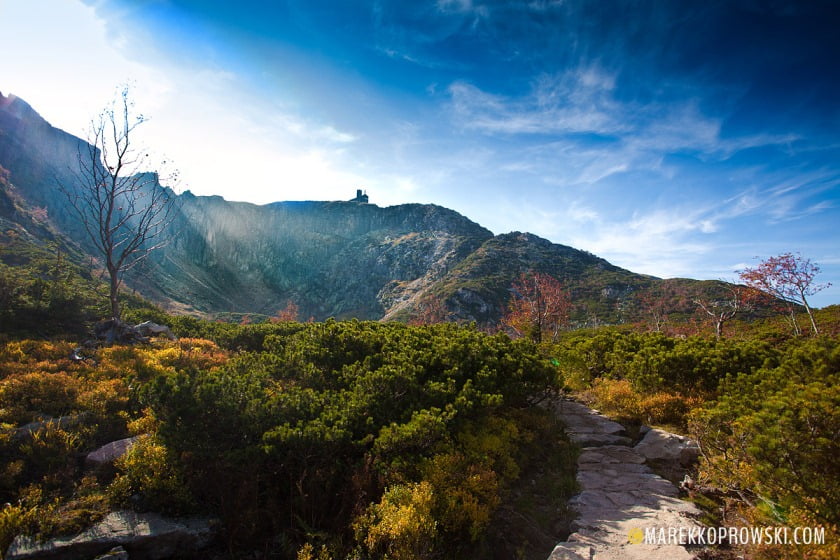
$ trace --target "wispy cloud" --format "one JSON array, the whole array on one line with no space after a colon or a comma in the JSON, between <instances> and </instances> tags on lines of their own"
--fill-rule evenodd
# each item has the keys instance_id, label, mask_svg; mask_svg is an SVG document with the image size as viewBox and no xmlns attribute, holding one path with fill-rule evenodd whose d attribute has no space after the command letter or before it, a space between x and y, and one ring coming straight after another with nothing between
<instances>
[{"instance_id":1,"label":"wispy cloud","mask_svg":"<svg viewBox=\"0 0 840 560\"><path fill-rule=\"evenodd\" d=\"M840 186L840 172L829 169L819 169L804 173L794 170L784 169L774 172L751 169L741 170L740 175L748 175L751 184L734 195L723 200L714 218L720 220L732 220L747 216L763 216L768 224L773 225L799 220L803 218L830 211L838 207L838 201L825 196Z\"/></svg>"},{"instance_id":2,"label":"wispy cloud","mask_svg":"<svg viewBox=\"0 0 840 560\"><path fill-rule=\"evenodd\" d=\"M610 94L615 85L614 78L595 68L582 68L556 76L543 75L536 79L527 95L519 98L512 98L485 92L470 83L461 81L453 83L449 89L456 122L462 127L490 133L519 134L559 134L581 132L591 132L601 134L613 134L628 130L628 126L616 118L621 112Z\"/></svg>"},{"instance_id":3,"label":"wispy cloud","mask_svg":"<svg viewBox=\"0 0 840 560\"><path fill-rule=\"evenodd\" d=\"M634 101L621 100L617 94L617 76L597 66L581 66L556 75L541 75L535 79L529 91L518 97L493 94L464 81L455 81L449 88L453 122L462 129L494 134L531 137L531 141L550 149L572 145L580 158L595 159L577 179L584 182L595 182L617 172L626 171L640 166L646 169L657 168L666 154L685 153L704 159L724 160L745 149L769 146L790 145L801 138L794 134L753 134L728 137L723 134L724 117L705 114L696 99L662 97L644 104ZM608 147L601 147L578 134L590 134L613 141ZM605 158L612 161L608 164L603 163ZM538 136L548 137L541 141Z\"/></svg>"},{"instance_id":4,"label":"wispy cloud","mask_svg":"<svg viewBox=\"0 0 840 560\"><path fill-rule=\"evenodd\" d=\"M480 18L487 18L490 14L490 10L488 6L478 3L473 0L437 0L436 7L440 12L445 13L466 14Z\"/></svg>"}]
</instances>

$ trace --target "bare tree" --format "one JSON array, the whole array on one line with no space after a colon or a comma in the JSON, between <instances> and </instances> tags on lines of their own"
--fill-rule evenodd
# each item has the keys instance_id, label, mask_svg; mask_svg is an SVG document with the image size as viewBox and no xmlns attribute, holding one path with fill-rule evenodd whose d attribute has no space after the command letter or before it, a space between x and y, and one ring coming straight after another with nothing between
<instances>
[{"instance_id":1,"label":"bare tree","mask_svg":"<svg viewBox=\"0 0 840 560\"><path fill-rule=\"evenodd\" d=\"M87 143L81 143L78 152L78 169L74 170L72 184L60 183L59 187L66 197L93 245L103 259L109 278L109 296L112 319L119 322L121 311L118 296L124 273L134 267L152 252L166 243L161 235L174 218L175 196L171 190L160 186L160 173L150 171L151 161L148 153L135 143L135 129L147 120L140 114L134 114L128 88L124 87L116 99L91 122ZM177 173L172 172L166 179L171 184L177 181Z\"/></svg>"},{"instance_id":2,"label":"bare tree","mask_svg":"<svg viewBox=\"0 0 840 560\"><path fill-rule=\"evenodd\" d=\"M741 286L734 285L721 281L722 288L726 290L727 294L723 296L714 299L708 298L709 299L699 297L693 300L700 310L701 310L710 317L714 325L716 339L722 339L724 324L735 317L740 312L747 312L752 309L752 299L749 297L752 289Z\"/></svg>"}]
</instances>

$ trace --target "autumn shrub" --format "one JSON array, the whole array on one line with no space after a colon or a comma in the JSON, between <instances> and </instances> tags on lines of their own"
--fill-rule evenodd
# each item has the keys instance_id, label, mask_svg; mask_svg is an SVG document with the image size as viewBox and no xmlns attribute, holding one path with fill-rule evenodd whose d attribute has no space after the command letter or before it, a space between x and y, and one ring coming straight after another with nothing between
<instances>
[{"instance_id":1,"label":"autumn shrub","mask_svg":"<svg viewBox=\"0 0 840 560\"><path fill-rule=\"evenodd\" d=\"M77 409L91 413L99 420L106 423L109 418L117 417L129 407L129 387L123 379L104 379L100 381L86 380L81 383L76 398Z\"/></svg>"},{"instance_id":2,"label":"autumn shrub","mask_svg":"<svg viewBox=\"0 0 840 560\"><path fill-rule=\"evenodd\" d=\"M17 535L26 535L38 541L43 541L54 537L75 535L99 521L110 511L106 495L94 477L86 476L73 483L67 499L62 499L39 484L31 484L20 489L20 498L13 504L8 502L0 511L0 553L4 553L9 544Z\"/></svg>"},{"instance_id":3,"label":"autumn shrub","mask_svg":"<svg viewBox=\"0 0 840 560\"><path fill-rule=\"evenodd\" d=\"M90 374L99 378L115 379L113 378L126 379L141 376L141 371L144 365L142 350L139 346L127 346L113 345L113 346L101 348L95 353L96 367Z\"/></svg>"},{"instance_id":4,"label":"autumn shrub","mask_svg":"<svg viewBox=\"0 0 840 560\"><path fill-rule=\"evenodd\" d=\"M458 450L435 455L425 461L423 481L429 483L434 491L433 519L438 520L441 533L445 533L447 547L454 552L468 546L481 538L494 513L500 502L500 490L504 481L501 475L494 470L491 464L474 461Z\"/></svg>"},{"instance_id":5,"label":"autumn shrub","mask_svg":"<svg viewBox=\"0 0 840 560\"><path fill-rule=\"evenodd\" d=\"M684 430L687 425L687 416L692 409L702 403L703 399L699 397L687 397L683 395L671 393L656 393L642 397L639 405L641 416L640 420L645 424L677 426Z\"/></svg>"},{"instance_id":6,"label":"autumn shrub","mask_svg":"<svg viewBox=\"0 0 840 560\"><path fill-rule=\"evenodd\" d=\"M633 388L631 383L626 380L617 380L600 378L595 380L590 390L584 393L584 397L605 414L615 417L635 420L640 419L641 413L640 401L641 397Z\"/></svg>"},{"instance_id":7,"label":"autumn shrub","mask_svg":"<svg viewBox=\"0 0 840 560\"><path fill-rule=\"evenodd\" d=\"M81 381L76 377L63 373L52 374L40 372L17 375L4 379L0 385L0 411L2 421L21 424L35 420L39 417L59 417L74 411L77 407L76 400L81 387Z\"/></svg>"},{"instance_id":8,"label":"autumn shrub","mask_svg":"<svg viewBox=\"0 0 840 560\"><path fill-rule=\"evenodd\" d=\"M16 504L6 503L0 508L0 556L4 556L8 548L16 536L22 533L31 532L36 525L39 514L38 508L29 503L19 501Z\"/></svg>"},{"instance_id":9,"label":"autumn shrub","mask_svg":"<svg viewBox=\"0 0 840 560\"><path fill-rule=\"evenodd\" d=\"M71 536L79 533L104 518L110 510L110 503L104 490L94 476L83 476L74 486L72 492L63 500L56 499L40 508L36 526L33 532L39 537Z\"/></svg>"},{"instance_id":10,"label":"autumn shrub","mask_svg":"<svg viewBox=\"0 0 840 560\"><path fill-rule=\"evenodd\" d=\"M354 525L357 540L365 554L365 558L386 558L396 560L420 560L437 558L438 525L433 514L435 498L432 486L428 481L418 483L400 484L387 489L378 503L371 505L367 512L356 521Z\"/></svg>"},{"instance_id":11,"label":"autumn shrub","mask_svg":"<svg viewBox=\"0 0 840 560\"><path fill-rule=\"evenodd\" d=\"M677 393L659 391L651 393L637 390L627 379L606 379L602 378L595 381L590 389L581 393L582 397L590 402L602 412L619 420L634 424L667 425L682 429L686 428L687 416L690 411L704 402L701 397L690 397Z\"/></svg>"},{"instance_id":12,"label":"autumn shrub","mask_svg":"<svg viewBox=\"0 0 840 560\"><path fill-rule=\"evenodd\" d=\"M25 465L25 474L26 480L33 482L41 480L48 490L57 490L64 486L75 477L78 467L75 456L82 447L84 437L76 430L66 429L59 426L58 422L49 422L24 437L18 448Z\"/></svg>"},{"instance_id":13,"label":"autumn shrub","mask_svg":"<svg viewBox=\"0 0 840 560\"><path fill-rule=\"evenodd\" d=\"M0 344L0 382L8 377L36 372L51 373L75 373L83 369L70 358L73 351L72 344L65 342L18 340Z\"/></svg>"},{"instance_id":14,"label":"autumn shrub","mask_svg":"<svg viewBox=\"0 0 840 560\"><path fill-rule=\"evenodd\" d=\"M119 508L132 506L170 514L181 514L189 512L194 509L194 502L181 473L178 470L167 449L152 436L143 435L114 463L118 474L108 487L107 492L111 503Z\"/></svg>"},{"instance_id":15,"label":"autumn shrub","mask_svg":"<svg viewBox=\"0 0 840 560\"><path fill-rule=\"evenodd\" d=\"M316 553L316 547L310 543L307 542L297 550L296 560L334 560L327 545L321 545L317 550L317 556Z\"/></svg>"}]
</instances>

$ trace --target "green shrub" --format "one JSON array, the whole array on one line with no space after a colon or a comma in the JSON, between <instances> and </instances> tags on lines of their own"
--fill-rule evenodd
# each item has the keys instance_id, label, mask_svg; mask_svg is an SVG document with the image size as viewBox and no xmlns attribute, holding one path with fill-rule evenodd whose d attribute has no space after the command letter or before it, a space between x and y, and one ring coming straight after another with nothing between
<instances>
[{"instance_id":1,"label":"green shrub","mask_svg":"<svg viewBox=\"0 0 840 560\"><path fill-rule=\"evenodd\" d=\"M692 415L691 430L706 452L701 466L706 476L718 485L750 492L769 503L777 504L779 515L793 508L807 512L817 520L835 525L840 524L840 464L836 459L840 454L840 442L836 436L840 431L840 341L824 338L796 342L777 366L770 365L751 372L729 377L722 388L722 395Z\"/></svg>"},{"instance_id":2,"label":"green shrub","mask_svg":"<svg viewBox=\"0 0 840 560\"><path fill-rule=\"evenodd\" d=\"M261 352L243 352L215 370L163 371L144 391L144 400L158 421L161 441L178 459L187 484L200 504L223 516L231 539L256 539L283 533L301 544L317 533L340 534L353 524L354 512L365 511L372 496L381 496L384 487L417 489L426 480L435 494L433 513L443 525L433 541L439 550L455 550L461 538L479 539L497 505L503 486L518 475L518 450L529 441L516 419L505 412L526 408L552 386L555 372L531 344L452 325L414 327L398 324L329 321L317 324L236 327L264 334ZM386 499L383 512L400 508ZM443 491L446 482L454 488L449 494Z\"/></svg>"}]
</instances>

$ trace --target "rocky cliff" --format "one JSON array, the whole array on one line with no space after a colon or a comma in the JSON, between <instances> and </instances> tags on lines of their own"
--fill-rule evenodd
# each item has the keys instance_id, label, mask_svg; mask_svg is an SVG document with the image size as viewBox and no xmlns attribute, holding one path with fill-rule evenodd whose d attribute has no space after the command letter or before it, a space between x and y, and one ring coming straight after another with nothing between
<instances>
[{"instance_id":1,"label":"rocky cliff","mask_svg":"<svg viewBox=\"0 0 840 560\"><path fill-rule=\"evenodd\" d=\"M525 233L496 235L452 210L434 205L407 204L384 208L362 202L279 202L261 206L184 193L178 196L178 214L167 235L169 243L126 277L126 284L150 298L175 308L207 314L232 313L272 315L292 301L299 307L301 318L411 319L423 301L440 301L450 318L493 324L498 321L508 300L510 284L522 271L535 270L548 273L563 281L579 304L575 318L580 324L624 321L633 317L636 295L660 281L621 269L596 256ZM69 213L58 184L72 185L80 148L85 142L50 125L22 99L0 94L0 165L21 204L45 210L51 228L93 255L80 223Z\"/></svg>"}]
</instances>

